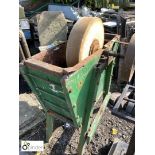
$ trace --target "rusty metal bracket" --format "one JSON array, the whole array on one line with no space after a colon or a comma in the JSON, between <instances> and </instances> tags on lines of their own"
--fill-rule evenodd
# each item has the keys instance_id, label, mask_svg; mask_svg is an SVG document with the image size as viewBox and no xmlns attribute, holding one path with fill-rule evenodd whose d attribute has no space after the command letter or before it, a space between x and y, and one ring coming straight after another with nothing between
<instances>
[{"instance_id":1,"label":"rusty metal bracket","mask_svg":"<svg viewBox=\"0 0 155 155\"><path fill-rule=\"evenodd\" d=\"M98 63L95 67L96 71L100 71L100 72L104 70L106 67L108 63L108 58L103 55L101 55L101 57Z\"/></svg>"},{"instance_id":2,"label":"rusty metal bracket","mask_svg":"<svg viewBox=\"0 0 155 155\"><path fill-rule=\"evenodd\" d=\"M103 54L108 57L111 56L119 58L123 58L124 60L124 55L117 53L116 55L115 51L104 51L104 53Z\"/></svg>"}]
</instances>

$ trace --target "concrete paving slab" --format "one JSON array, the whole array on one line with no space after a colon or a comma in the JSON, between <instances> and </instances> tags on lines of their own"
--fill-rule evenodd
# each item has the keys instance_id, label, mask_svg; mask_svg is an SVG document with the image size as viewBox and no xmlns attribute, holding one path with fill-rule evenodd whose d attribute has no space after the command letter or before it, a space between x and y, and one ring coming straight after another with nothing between
<instances>
[{"instance_id":1,"label":"concrete paving slab","mask_svg":"<svg viewBox=\"0 0 155 155\"><path fill-rule=\"evenodd\" d=\"M33 93L28 94L26 93L22 94L20 94L19 99L19 135L21 136L28 131L34 128L36 125L45 120L45 116L41 106L39 102Z\"/></svg>"}]
</instances>

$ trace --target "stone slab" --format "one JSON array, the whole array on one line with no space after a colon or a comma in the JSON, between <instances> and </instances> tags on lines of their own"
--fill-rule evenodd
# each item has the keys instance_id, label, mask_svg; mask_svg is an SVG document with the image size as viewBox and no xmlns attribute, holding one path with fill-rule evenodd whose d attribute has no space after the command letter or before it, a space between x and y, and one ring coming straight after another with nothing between
<instances>
[{"instance_id":1,"label":"stone slab","mask_svg":"<svg viewBox=\"0 0 155 155\"><path fill-rule=\"evenodd\" d=\"M53 44L55 44L55 42L64 41L68 40L67 39L67 22L65 18L63 13L61 12L49 11L45 11L40 14L40 15L38 23L38 31L40 44L41 46L45 46Z\"/></svg>"},{"instance_id":2,"label":"stone slab","mask_svg":"<svg viewBox=\"0 0 155 155\"><path fill-rule=\"evenodd\" d=\"M33 93L28 94L26 93L22 94L20 94L19 99L19 136L21 136L28 131L32 129L37 125L45 120L45 116L41 106L39 102Z\"/></svg>"}]
</instances>

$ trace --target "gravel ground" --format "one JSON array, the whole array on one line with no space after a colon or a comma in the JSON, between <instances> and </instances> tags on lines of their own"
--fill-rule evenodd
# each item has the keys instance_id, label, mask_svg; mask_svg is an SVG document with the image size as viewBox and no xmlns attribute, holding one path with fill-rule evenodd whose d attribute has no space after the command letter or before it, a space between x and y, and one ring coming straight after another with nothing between
<instances>
[{"instance_id":1,"label":"gravel ground","mask_svg":"<svg viewBox=\"0 0 155 155\"><path fill-rule=\"evenodd\" d=\"M128 122L115 116L111 115L111 111L108 107L105 111L105 112L94 136L93 139L87 147L86 145L86 150L84 154L87 155L107 155L110 147L114 139L117 138L125 142L129 143L133 131L134 125L134 124ZM72 127L64 129L63 126L59 126L55 131L49 143L47 145L46 143L46 148L43 154L41 155L51 154L60 155L66 155L71 154L69 155L77 154L77 150L79 135L80 131L71 126ZM117 135L112 135L112 129L117 129L118 131Z\"/></svg>"},{"instance_id":2,"label":"gravel ground","mask_svg":"<svg viewBox=\"0 0 155 155\"><path fill-rule=\"evenodd\" d=\"M114 139L117 138L125 142L129 143L133 131L134 125L134 124L127 121L119 118L111 114L111 108L107 107L100 123L94 136L92 140L88 146L86 146L85 153L83 154L88 155L107 155L111 145ZM65 127L61 124L65 124L64 123L58 120L59 121L56 121L58 127L55 130L49 142L45 144L45 151L41 154L44 155L73 155L77 154L77 150L79 135L80 131L72 126L68 128L63 128ZM43 123L31 132L26 135L22 139L40 140L45 140L45 124ZM112 135L112 129L117 129L118 133L116 135Z\"/></svg>"}]
</instances>

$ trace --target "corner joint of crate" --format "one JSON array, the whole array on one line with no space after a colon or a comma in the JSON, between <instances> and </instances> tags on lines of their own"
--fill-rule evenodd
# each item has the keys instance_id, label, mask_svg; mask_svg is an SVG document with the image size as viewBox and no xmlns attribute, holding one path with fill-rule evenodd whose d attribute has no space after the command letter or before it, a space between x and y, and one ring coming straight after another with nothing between
<instances>
[{"instance_id":1,"label":"corner joint of crate","mask_svg":"<svg viewBox=\"0 0 155 155\"><path fill-rule=\"evenodd\" d=\"M66 85L66 83L69 77L68 75L64 75L61 80L61 83L65 85Z\"/></svg>"}]
</instances>

